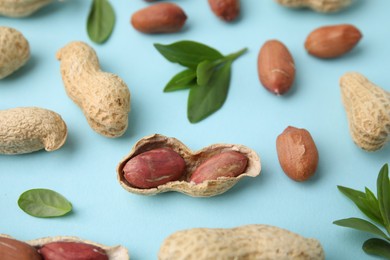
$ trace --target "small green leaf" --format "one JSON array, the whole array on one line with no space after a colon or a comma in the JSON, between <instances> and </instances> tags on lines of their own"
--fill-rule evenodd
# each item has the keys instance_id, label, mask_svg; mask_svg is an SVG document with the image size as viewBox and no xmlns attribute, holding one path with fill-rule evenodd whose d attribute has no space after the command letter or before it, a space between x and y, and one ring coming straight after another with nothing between
<instances>
[{"instance_id":1,"label":"small green leaf","mask_svg":"<svg viewBox=\"0 0 390 260\"><path fill-rule=\"evenodd\" d=\"M25 192L19 197L18 204L21 209L28 214L32 216L44 218L62 216L66 214L72 210L72 206L70 202L64 197L60 194L54 191L47 189L32 189Z\"/></svg>"},{"instance_id":2,"label":"small green leaf","mask_svg":"<svg viewBox=\"0 0 390 260\"><path fill-rule=\"evenodd\" d=\"M377 199L372 191L366 187L365 190L366 194L366 198L362 199L362 202L368 207L370 211L370 212L376 217L371 219L384 226L384 223L381 214L379 206L379 203Z\"/></svg>"},{"instance_id":3,"label":"small green leaf","mask_svg":"<svg viewBox=\"0 0 390 260\"><path fill-rule=\"evenodd\" d=\"M222 54L216 50L206 45L197 42L191 41L181 41L168 45L154 44L155 48L168 60L174 63L178 63L182 65L191 69L196 70L199 63L205 60L210 60L210 61L218 59L223 58Z\"/></svg>"},{"instance_id":4,"label":"small green leaf","mask_svg":"<svg viewBox=\"0 0 390 260\"><path fill-rule=\"evenodd\" d=\"M106 41L110 36L113 30L115 23L115 13L111 5L108 0L93 0L87 22L87 28L88 34L91 40L97 43L102 43Z\"/></svg>"},{"instance_id":5,"label":"small green leaf","mask_svg":"<svg viewBox=\"0 0 390 260\"><path fill-rule=\"evenodd\" d=\"M343 219L335 221L332 223L334 224L345 227L351 228L362 231L377 235L389 240L390 238L381 230L376 226L373 224L363 219L357 218L350 218L346 219Z\"/></svg>"},{"instance_id":6,"label":"small green leaf","mask_svg":"<svg viewBox=\"0 0 390 260\"><path fill-rule=\"evenodd\" d=\"M366 197L366 193L360 191L345 187L341 186L337 186L340 191L341 192L355 203L355 204L362 212L363 213L372 220L382 225L383 225L383 222L379 211L376 211L374 205L370 205L371 203Z\"/></svg>"},{"instance_id":7,"label":"small green leaf","mask_svg":"<svg viewBox=\"0 0 390 260\"><path fill-rule=\"evenodd\" d=\"M364 251L368 254L376 255L379 256L387 258L385 259L390 259L390 243L381 239L374 238L366 241L365 242L362 247Z\"/></svg>"},{"instance_id":8,"label":"small green leaf","mask_svg":"<svg viewBox=\"0 0 390 260\"><path fill-rule=\"evenodd\" d=\"M190 93L188 99L187 116L190 122L195 123L200 121L207 117L222 107L226 99L228 91L230 81L231 67L231 62L227 62L217 68L216 68L208 84L201 86L198 85L190 89Z\"/></svg>"},{"instance_id":9,"label":"small green leaf","mask_svg":"<svg viewBox=\"0 0 390 260\"><path fill-rule=\"evenodd\" d=\"M388 166L386 163L381 169L378 176L377 183L377 194L379 205L380 211L386 228L389 233L390 233L390 183L388 175Z\"/></svg>"},{"instance_id":10,"label":"small green leaf","mask_svg":"<svg viewBox=\"0 0 390 260\"><path fill-rule=\"evenodd\" d=\"M196 71L197 83L199 86L203 86L207 84L210 80L214 73L218 64L223 59L219 59L215 61L209 61L207 60L200 63L199 63Z\"/></svg>"},{"instance_id":11,"label":"small green leaf","mask_svg":"<svg viewBox=\"0 0 390 260\"><path fill-rule=\"evenodd\" d=\"M191 87L195 82L196 76L196 72L190 69L187 69L175 75L168 83L164 88L164 92L170 92L178 90L187 89Z\"/></svg>"}]
</instances>

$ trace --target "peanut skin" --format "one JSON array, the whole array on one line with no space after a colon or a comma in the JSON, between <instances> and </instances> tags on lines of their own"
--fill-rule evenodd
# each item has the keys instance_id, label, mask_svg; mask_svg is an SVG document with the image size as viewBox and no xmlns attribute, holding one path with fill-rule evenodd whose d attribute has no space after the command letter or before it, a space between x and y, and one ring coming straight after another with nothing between
<instances>
[{"instance_id":1,"label":"peanut skin","mask_svg":"<svg viewBox=\"0 0 390 260\"><path fill-rule=\"evenodd\" d=\"M131 18L131 23L134 28L139 31L145 33L153 34L154 33L171 33L176 32L181 30L184 25L186 21L187 17L185 13L178 5L171 3L157 3L142 9L134 13Z\"/></svg>"},{"instance_id":2,"label":"peanut skin","mask_svg":"<svg viewBox=\"0 0 390 260\"><path fill-rule=\"evenodd\" d=\"M52 242L44 245L39 249L39 253L42 255L45 260L107 260L109 259L105 251L98 247L91 245L82 243L74 242Z\"/></svg>"},{"instance_id":3,"label":"peanut skin","mask_svg":"<svg viewBox=\"0 0 390 260\"><path fill-rule=\"evenodd\" d=\"M308 179L314 175L318 165L319 157L316 146L309 132L305 129L300 129L289 126L277 137L276 144L278 157L281 167L288 177L296 181L302 182Z\"/></svg>"},{"instance_id":4,"label":"peanut skin","mask_svg":"<svg viewBox=\"0 0 390 260\"><path fill-rule=\"evenodd\" d=\"M281 42L277 40L268 40L261 48L258 57L258 71L259 79L262 85L268 90L273 93L277 95L282 95L290 90L294 82L295 76L295 66L293 58L286 46Z\"/></svg>"},{"instance_id":5,"label":"peanut skin","mask_svg":"<svg viewBox=\"0 0 390 260\"><path fill-rule=\"evenodd\" d=\"M0 16L16 17L25 17L30 15L37 11L43 7L54 1L52 0L0 0Z\"/></svg>"},{"instance_id":6,"label":"peanut skin","mask_svg":"<svg viewBox=\"0 0 390 260\"><path fill-rule=\"evenodd\" d=\"M309 34L305 42L305 49L312 55L321 58L333 58L338 57L348 52L354 48L358 43L362 37L361 33L355 26L347 24L343 24L341 25L337 25L320 27Z\"/></svg>"},{"instance_id":7,"label":"peanut skin","mask_svg":"<svg viewBox=\"0 0 390 260\"><path fill-rule=\"evenodd\" d=\"M30 57L30 49L29 44L26 38L20 32L15 29L8 27L0 26L0 80L8 76L26 64Z\"/></svg>"},{"instance_id":8,"label":"peanut skin","mask_svg":"<svg viewBox=\"0 0 390 260\"><path fill-rule=\"evenodd\" d=\"M158 148L140 154L129 160L123 168L124 176L128 183L136 187L145 189L158 187L160 185L180 179L184 173L186 165L184 160L180 155L170 148Z\"/></svg>"},{"instance_id":9,"label":"peanut skin","mask_svg":"<svg viewBox=\"0 0 390 260\"><path fill-rule=\"evenodd\" d=\"M26 243L13 239L10 238L0 237L0 259L3 260L40 260L42 259L35 248L31 246Z\"/></svg>"},{"instance_id":10,"label":"peanut skin","mask_svg":"<svg viewBox=\"0 0 390 260\"><path fill-rule=\"evenodd\" d=\"M57 59L61 61L60 67L63 81L68 95L82 110L91 128L98 133L107 137L118 137L124 134L128 126L128 114L130 111L130 92L123 80L116 75L109 73L100 70L98 58L94 50L88 44L81 42L71 42L57 52Z\"/></svg>"},{"instance_id":11,"label":"peanut skin","mask_svg":"<svg viewBox=\"0 0 390 260\"><path fill-rule=\"evenodd\" d=\"M325 260L324 251L321 245L317 240L305 238L292 232L276 227L264 225L248 225L229 229L196 228L177 232L166 238L160 248L158 256L158 260L204 260L215 259L222 260L229 259L278 260Z\"/></svg>"},{"instance_id":12,"label":"peanut skin","mask_svg":"<svg viewBox=\"0 0 390 260\"><path fill-rule=\"evenodd\" d=\"M0 154L17 154L30 153L39 150L44 149L47 151L53 151L59 149L65 142L67 135L67 128L65 123L59 115L52 111L40 108L32 107L24 107L0 111Z\"/></svg>"},{"instance_id":13,"label":"peanut skin","mask_svg":"<svg viewBox=\"0 0 390 260\"><path fill-rule=\"evenodd\" d=\"M239 175L245 171L249 159L242 154L234 151L228 151L230 152L225 152L215 155L208 159L199 166L192 174L189 181L197 184L201 183L207 180L215 180L221 177L235 177Z\"/></svg>"},{"instance_id":14,"label":"peanut skin","mask_svg":"<svg viewBox=\"0 0 390 260\"><path fill-rule=\"evenodd\" d=\"M229 22L235 20L238 16L240 12L240 0L208 0L211 9L215 15L225 21Z\"/></svg>"}]
</instances>

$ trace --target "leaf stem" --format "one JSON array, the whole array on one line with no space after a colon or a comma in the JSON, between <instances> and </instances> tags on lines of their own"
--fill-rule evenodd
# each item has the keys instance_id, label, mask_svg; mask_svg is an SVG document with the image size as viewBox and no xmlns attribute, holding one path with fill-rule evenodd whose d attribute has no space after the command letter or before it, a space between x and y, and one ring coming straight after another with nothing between
<instances>
[{"instance_id":1,"label":"leaf stem","mask_svg":"<svg viewBox=\"0 0 390 260\"><path fill-rule=\"evenodd\" d=\"M226 56L225 57L226 60L230 60L233 61L242 55L249 49L246 48L244 48L238 51L239 52L232 53Z\"/></svg>"}]
</instances>

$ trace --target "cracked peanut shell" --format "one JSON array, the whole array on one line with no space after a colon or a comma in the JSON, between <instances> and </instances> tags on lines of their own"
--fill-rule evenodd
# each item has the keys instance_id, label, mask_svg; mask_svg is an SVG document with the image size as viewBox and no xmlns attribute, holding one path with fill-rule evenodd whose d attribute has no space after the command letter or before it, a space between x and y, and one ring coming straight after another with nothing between
<instances>
[{"instance_id":1,"label":"cracked peanut shell","mask_svg":"<svg viewBox=\"0 0 390 260\"><path fill-rule=\"evenodd\" d=\"M214 144L194 152L187 147L177 139L156 134L142 138L136 143L130 152L117 166L117 177L119 182L124 189L132 193L143 195L154 195L160 193L171 191L177 191L193 197L208 197L222 194L232 187L241 179L246 176L255 177L259 175L261 168L260 159L256 152L245 146L232 144ZM171 148L183 158L186 164L186 168L182 177L178 180L169 182L158 186L154 188L144 189L136 188L126 181L123 169L127 162L134 157L140 154L158 148ZM221 177L216 180L207 180L199 184L194 183L189 181L193 172L205 161L213 156L228 151L235 151L245 155L248 159L248 163L243 173L235 177Z\"/></svg>"}]
</instances>

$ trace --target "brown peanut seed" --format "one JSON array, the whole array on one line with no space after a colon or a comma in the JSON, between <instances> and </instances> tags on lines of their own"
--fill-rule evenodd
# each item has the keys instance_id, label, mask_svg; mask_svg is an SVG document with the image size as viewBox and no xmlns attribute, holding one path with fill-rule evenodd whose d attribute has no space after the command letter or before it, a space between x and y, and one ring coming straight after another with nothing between
<instances>
[{"instance_id":1,"label":"brown peanut seed","mask_svg":"<svg viewBox=\"0 0 390 260\"><path fill-rule=\"evenodd\" d=\"M227 22L235 20L238 16L240 12L240 1L238 0L208 0L211 9L216 16Z\"/></svg>"},{"instance_id":2,"label":"brown peanut seed","mask_svg":"<svg viewBox=\"0 0 390 260\"><path fill-rule=\"evenodd\" d=\"M172 3L157 3L142 9L134 13L131 18L131 23L135 29L141 32L146 33L170 33L179 31L185 23L187 17L183 10L177 5Z\"/></svg>"},{"instance_id":3,"label":"brown peanut seed","mask_svg":"<svg viewBox=\"0 0 390 260\"><path fill-rule=\"evenodd\" d=\"M107 255L104 250L96 246L90 245L84 243L72 242L53 242L48 244L43 245L39 250L39 252L45 260L107 260L109 259Z\"/></svg>"},{"instance_id":4,"label":"brown peanut seed","mask_svg":"<svg viewBox=\"0 0 390 260\"><path fill-rule=\"evenodd\" d=\"M305 129L300 129L290 126L285 129L283 133L278 136L276 142L277 153L280 164L287 176L296 181L304 181L313 176L318 166L319 156L316 146L309 132Z\"/></svg>"},{"instance_id":5,"label":"brown peanut seed","mask_svg":"<svg viewBox=\"0 0 390 260\"><path fill-rule=\"evenodd\" d=\"M132 185L139 188L153 188L171 181L178 180L184 174L186 165L185 161L180 155L170 148L158 148L140 154L134 157L127 162L123 169L125 179Z\"/></svg>"},{"instance_id":6,"label":"brown peanut seed","mask_svg":"<svg viewBox=\"0 0 390 260\"><path fill-rule=\"evenodd\" d=\"M285 93L290 89L293 84L295 77L295 68L294 61L292 56L285 45L281 42L277 40L268 40L261 48L258 57L258 73L260 81L265 88L271 92L277 95L281 95Z\"/></svg>"},{"instance_id":7,"label":"brown peanut seed","mask_svg":"<svg viewBox=\"0 0 390 260\"><path fill-rule=\"evenodd\" d=\"M0 259L3 260L40 260L42 259L35 248L31 246L26 243L13 239L2 237L0 237Z\"/></svg>"}]
</instances>

